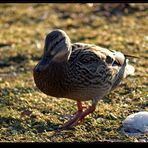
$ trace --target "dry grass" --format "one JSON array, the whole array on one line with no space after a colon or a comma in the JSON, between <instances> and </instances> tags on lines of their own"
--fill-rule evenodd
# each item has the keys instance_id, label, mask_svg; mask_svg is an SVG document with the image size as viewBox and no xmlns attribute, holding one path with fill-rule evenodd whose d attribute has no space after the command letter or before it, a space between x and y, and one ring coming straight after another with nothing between
<instances>
[{"instance_id":1,"label":"dry grass","mask_svg":"<svg viewBox=\"0 0 148 148\"><path fill-rule=\"evenodd\" d=\"M90 142L99 141L122 142L127 142L148 141L147 134L140 137L128 137L120 134L120 129L122 122L129 114L143 110L148 111L148 95L147 91L148 85L148 36L147 31L148 21L148 4L144 4L130 4L129 8L121 11L116 9L103 7L99 4L97 4L92 7L86 4L1 4L0 8L0 65L0 142ZM44 95L35 86L32 75L32 70L34 66L40 58L42 51L45 36L47 33L56 28L64 29L68 34L73 42L78 42L93 43L105 47L118 50L129 54L133 54L139 56L139 59L131 59L131 63L136 69L135 76L129 77L122 82L119 88L118 88L98 103L96 111L87 117L82 124L77 126L70 130L65 130L60 132L56 132L56 128L64 122L66 121L65 115L74 113L76 109L75 101L64 99L59 99ZM90 102L84 102L84 104L88 104ZM103 118L103 121L98 119Z\"/></svg>"}]
</instances>

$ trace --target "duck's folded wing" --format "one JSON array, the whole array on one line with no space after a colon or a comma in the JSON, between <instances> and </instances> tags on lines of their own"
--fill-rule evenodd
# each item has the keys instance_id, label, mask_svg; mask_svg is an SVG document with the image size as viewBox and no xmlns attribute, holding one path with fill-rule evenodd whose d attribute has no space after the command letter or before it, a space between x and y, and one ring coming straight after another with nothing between
<instances>
[{"instance_id":1,"label":"duck's folded wing","mask_svg":"<svg viewBox=\"0 0 148 148\"><path fill-rule=\"evenodd\" d=\"M104 60L108 63L111 64L109 63L114 61L116 64L121 65L124 63L125 57L123 53L115 51L116 50L111 50L104 48L103 48L99 46L97 46L93 44L77 43L75 43L73 44L74 48L72 49L84 49L84 50L88 49L95 53L99 57L103 60Z\"/></svg>"},{"instance_id":2,"label":"duck's folded wing","mask_svg":"<svg viewBox=\"0 0 148 148\"><path fill-rule=\"evenodd\" d=\"M93 47L93 51L97 53L95 54L99 55L97 56L104 55L104 59L103 59L104 61L107 65L111 72L112 78L112 89L116 88L121 81L128 73L126 68L127 62L127 60L123 53L116 51L112 50L108 50L108 49L97 46L95 47Z\"/></svg>"},{"instance_id":3,"label":"duck's folded wing","mask_svg":"<svg viewBox=\"0 0 148 148\"><path fill-rule=\"evenodd\" d=\"M106 77L107 79L108 74L111 74L112 87L114 88L115 87L118 85L124 76L125 68L126 64L126 60L125 56L121 52L113 51L107 49L102 47L91 44L77 43L74 44L74 45L76 49L78 49L85 50L86 54L83 54L80 59L81 62L87 65L87 66L90 71L93 69L94 74L95 76L95 72L99 71L100 74L101 65L102 63L102 71L106 72L106 74L101 74L104 75L104 79ZM97 63L97 58L98 60L98 66ZM103 69L105 68L105 70ZM105 67L104 66L105 64Z\"/></svg>"}]
</instances>

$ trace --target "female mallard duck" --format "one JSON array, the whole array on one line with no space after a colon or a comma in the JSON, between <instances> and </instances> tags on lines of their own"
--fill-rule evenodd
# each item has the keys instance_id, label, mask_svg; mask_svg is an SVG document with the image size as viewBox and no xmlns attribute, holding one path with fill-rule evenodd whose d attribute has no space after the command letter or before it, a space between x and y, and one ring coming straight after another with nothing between
<instances>
[{"instance_id":1,"label":"female mallard duck","mask_svg":"<svg viewBox=\"0 0 148 148\"><path fill-rule=\"evenodd\" d=\"M133 67L127 64L126 56L120 52L113 51L91 44L76 43L72 44L68 36L64 31L58 29L53 31L46 36L44 48L44 52L42 57L38 64L35 67L33 73L35 83L38 88L44 93L48 95L56 97L60 97L72 99L77 101L78 110L74 117L67 122L61 127L62 129L71 127L77 124L87 115L91 113L95 110L98 100L101 99L117 86L124 76L125 78L129 73L134 71ZM84 111L82 105L81 101L86 101L88 100L92 100L92 104L89 108Z\"/></svg>"}]
</instances>

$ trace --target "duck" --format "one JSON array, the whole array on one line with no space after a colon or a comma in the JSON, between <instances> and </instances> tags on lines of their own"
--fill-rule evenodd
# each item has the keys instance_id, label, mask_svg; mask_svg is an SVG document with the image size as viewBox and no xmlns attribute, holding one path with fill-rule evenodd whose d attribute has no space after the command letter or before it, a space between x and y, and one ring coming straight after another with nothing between
<instances>
[{"instance_id":1,"label":"duck","mask_svg":"<svg viewBox=\"0 0 148 148\"><path fill-rule=\"evenodd\" d=\"M94 112L96 108L98 101L103 98L118 86L123 79L129 75L134 75L135 68L132 65L128 64L129 59L128 61L127 57L131 57L133 56L123 54L122 52L117 51L104 48L94 44L80 43L81 42L72 43L70 38L64 30L59 29L55 29L47 34L45 40L43 51L43 53L40 60L34 68L33 71L33 76L36 87L43 93L49 96L60 98L65 98L73 100L77 102L77 112L69 120L59 127L59 129L67 129L77 125L88 115ZM90 99L91 105L84 110L83 101L89 101Z\"/></svg>"}]
</instances>

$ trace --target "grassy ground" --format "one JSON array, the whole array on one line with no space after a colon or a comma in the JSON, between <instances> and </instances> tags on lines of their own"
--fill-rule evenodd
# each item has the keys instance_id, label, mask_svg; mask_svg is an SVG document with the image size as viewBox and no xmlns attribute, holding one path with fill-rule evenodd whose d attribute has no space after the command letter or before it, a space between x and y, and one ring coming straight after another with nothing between
<instances>
[{"instance_id":1,"label":"grassy ground","mask_svg":"<svg viewBox=\"0 0 148 148\"><path fill-rule=\"evenodd\" d=\"M109 11L104 11L101 4L97 4L92 7L85 4L1 4L0 7L0 68L0 141L3 142L89 142L100 141L123 142L127 142L148 141L147 135L132 137L125 136L120 133L122 122L129 114L143 110L148 111L148 95L147 91L148 83L148 36L147 31L148 21L148 4L131 4L127 13L127 8L123 12L119 12L120 10ZM36 87L33 80L32 71L33 68L40 58L42 51L45 36L47 33L56 28L64 29L68 34L73 42L93 43L111 49L115 49L130 54L136 55L140 57L139 59L131 59L131 64L136 68L135 76L127 77L115 91L111 93L98 103L96 111L87 117L82 124L75 127L73 129L56 132L56 128L67 120L66 115L74 113L76 110L76 101L65 99L59 99L44 95ZM85 106L91 102L84 102Z\"/></svg>"}]
</instances>

